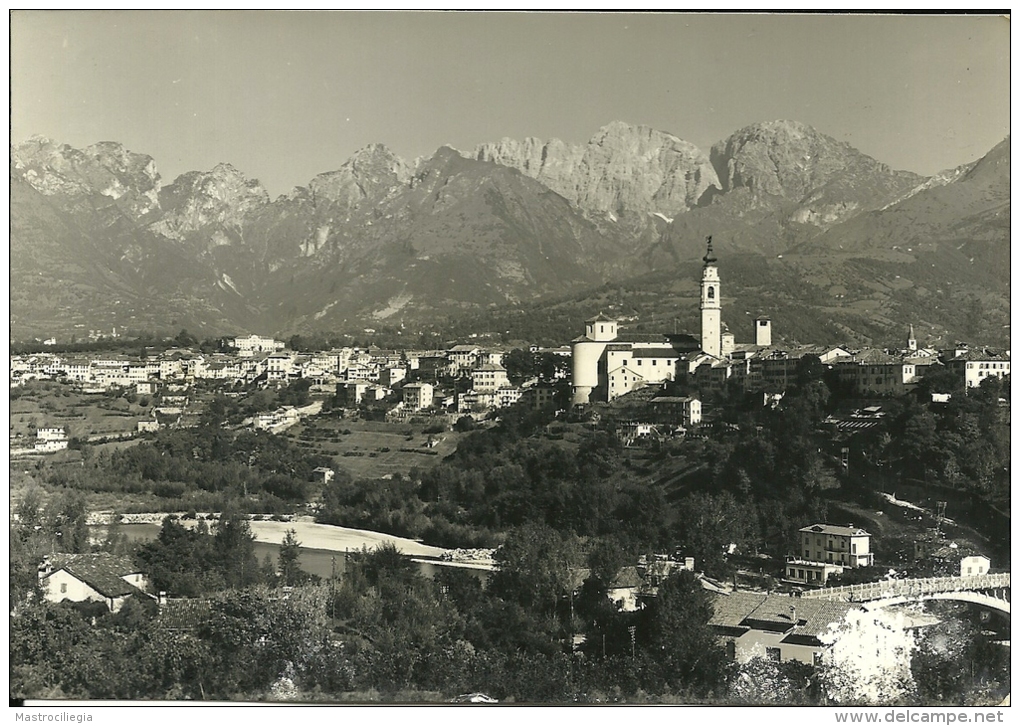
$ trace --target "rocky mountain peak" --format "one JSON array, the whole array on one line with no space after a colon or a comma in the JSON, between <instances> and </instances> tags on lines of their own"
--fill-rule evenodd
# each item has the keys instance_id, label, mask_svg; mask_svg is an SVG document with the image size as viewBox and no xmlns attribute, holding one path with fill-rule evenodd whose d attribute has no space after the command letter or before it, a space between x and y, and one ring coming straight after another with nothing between
<instances>
[{"instance_id":1,"label":"rocky mountain peak","mask_svg":"<svg viewBox=\"0 0 1020 726\"><path fill-rule=\"evenodd\" d=\"M159 193L160 202L165 212L164 217L153 226L153 230L173 239L182 239L192 233L211 225L239 229L246 216L269 203L269 194L258 180L249 178L229 163L219 163L209 172L192 171L182 174Z\"/></svg>"},{"instance_id":2,"label":"rocky mountain peak","mask_svg":"<svg viewBox=\"0 0 1020 726\"><path fill-rule=\"evenodd\" d=\"M477 147L474 158L513 167L542 182L593 217L615 219L626 214L645 215L657 214L670 217L694 207L709 188L719 184L709 159L697 147L670 134L645 126L635 126L619 120L603 126L585 145L569 145L555 138L546 142L530 137L522 141L507 139Z\"/></svg>"},{"instance_id":3,"label":"rocky mountain peak","mask_svg":"<svg viewBox=\"0 0 1020 726\"><path fill-rule=\"evenodd\" d=\"M160 179L154 160L149 156L132 152L115 142L101 142L80 150L38 135L11 149L11 171L13 176L21 178L45 196L62 195L80 199L97 194L113 200L122 211L131 217L139 218L159 208L158 192Z\"/></svg>"},{"instance_id":4,"label":"rocky mountain peak","mask_svg":"<svg viewBox=\"0 0 1020 726\"><path fill-rule=\"evenodd\" d=\"M349 208L356 205L367 196L374 196L377 192L389 190L408 183L412 173L411 167L383 144L373 144L356 151L338 170L318 175L309 182L308 188L314 203L338 203Z\"/></svg>"},{"instance_id":5,"label":"rocky mountain peak","mask_svg":"<svg viewBox=\"0 0 1020 726\"><path fill-rule=\"evenodd\" d=\"M740 188L747 188L756 194L781 196L791 199L802 199L837 175L849 173L857 175L889 176L895 174L885 165L861 153L848 144L821 133L809 126L795 121L780 120L747 126L712 147L711 157L725 193ZM921 179L918 175L909 175L917 180Z\"/></svg>"},{"instance_id":6,"label":"rocky mountain peak","mask_svg":"<svg viewBox=\"0 0 1020 726\"><path fill-rule=\"evenodd\" d=\"M909 172L895 171L850 146L797 121L782 120L749 125L711 147L711 159L724 193L743 192L746 204L756 206L780 203L795 205L790 220L825 227L867 210L880 208L908 192L922 181L923 177Z\"/></svg>"}]
</instances>

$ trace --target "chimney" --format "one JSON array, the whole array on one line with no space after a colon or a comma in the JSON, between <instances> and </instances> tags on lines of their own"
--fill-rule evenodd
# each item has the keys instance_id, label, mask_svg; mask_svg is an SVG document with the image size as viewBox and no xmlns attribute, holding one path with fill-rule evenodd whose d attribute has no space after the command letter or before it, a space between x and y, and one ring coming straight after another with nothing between
<instances>
[{"instance_id":1,"label":"chimney","mask_svg":"<svg viewBox=\"0 0 1020 726\"><path fill-rule=\"evenodd\" d=\"M167 595L166 591L159 591L157 601L159 606L163 606L167 604Z\"/></svg>"}]
</instances>

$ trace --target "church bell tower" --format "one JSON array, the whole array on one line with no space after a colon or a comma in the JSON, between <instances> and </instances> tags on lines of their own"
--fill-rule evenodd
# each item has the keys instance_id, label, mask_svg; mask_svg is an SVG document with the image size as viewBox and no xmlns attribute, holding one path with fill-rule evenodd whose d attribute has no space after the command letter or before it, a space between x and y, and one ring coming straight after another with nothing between
<instances>
[{"instance_id":1,"label":"church bell tower","mask_svg":"<svg viewBox=\"0 0 1020 726\"><path fill-rule=\"evenodd\" d=\"M704 352L717 357L721 357L721 290L720 281L712 246L712 236L707 236L707 251L703 259L704 265L701 286L701 347Z\"/></svg>"}]
</instances>

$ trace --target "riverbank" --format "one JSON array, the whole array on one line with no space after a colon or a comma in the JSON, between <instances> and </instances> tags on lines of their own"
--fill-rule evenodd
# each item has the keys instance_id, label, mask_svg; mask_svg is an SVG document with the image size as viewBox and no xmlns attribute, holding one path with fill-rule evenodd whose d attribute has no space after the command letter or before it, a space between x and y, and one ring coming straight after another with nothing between
<instances>
[{"instance_id":1,"label":"riverbank","mask_svg":"<svg viewBox=\"0 0 1020 726\"><path fill-rule=\"evenodd\" d=\"M437 559L449 557L449 550L424 544L418 541L383 533L318 523L310 516L283 516L284 521L262 521L250 519L249 525L256 542L280 545L289 530L293 530L300 545L305 548L335 552L358 551L364 549L373 550L384 544L391 543L401 552L412 557L424 557ZM120 515L119 524L150 524L159 525L171 513L136 513ZM183 519L183 513L175 513L181 525L191 528L197 527L198 521L207 521L210 525L219 519L219 513L198 513L195 519ZM100 526L113 524L114 513L94 513L88 524Z\"/></svg>"}]
</instances>

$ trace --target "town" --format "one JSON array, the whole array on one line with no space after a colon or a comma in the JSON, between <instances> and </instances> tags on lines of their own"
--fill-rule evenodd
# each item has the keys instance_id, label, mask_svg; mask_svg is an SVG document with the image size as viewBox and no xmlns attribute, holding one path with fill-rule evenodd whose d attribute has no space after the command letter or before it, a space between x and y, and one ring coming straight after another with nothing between
<instances>
[{"instance_id":1,"label":"town","mask_svg":"<svg viewBox=\"0 0 1020 726\"><path fill-rule=\"evenodd\" d=\"M291 350L283 341L252 334L206 342L179 338L132 353L126 339L122 351L19 353L11 356L11 456L15 682L41 693L135 698L165 695L326 699L375 687L425 700L473 693L477 698L634 700L616 679L625 667L643 690L717 702L856 703L953 693L995 695L1008 683L1008 488L1009 353L961 344L936 351L905 325L903 346L891 348L783 344L765 312L753 320L753 343L740 343L721 319L724 275L708 238L701 283L701 330L694 334L635 335L603 310L584 323L583 335L559 347L450 344L448 348ZM174 646L203 654L200 668L152 666L108 690L73 683L84 675L25 650L46 617L41 602L76 604L87 617L82 644L116 631L131 641L163 632ZM231 613L275 643L275 659L256 674L220 663L221 618ZM904 656L881 668L846 655L859 642ZM352 528L380 537L340 548L323 535ZM981 666L969 680L948 685L944 674L959 658ZM370 597L388 598L400 610L385 618L366 610ZM314 629L315 647L290 642L293 627ZM403 639L384 642L368 634L396 627ZM932 644L949 633L956 640L948 655ZM692 670L689 660L700 649L713 656ZM255 624L253 607L265 612L271 626Z\"/></svg>"}]
</instances>

